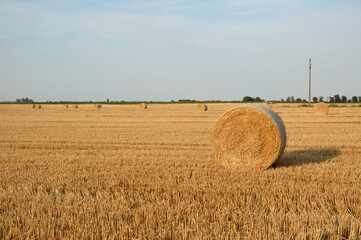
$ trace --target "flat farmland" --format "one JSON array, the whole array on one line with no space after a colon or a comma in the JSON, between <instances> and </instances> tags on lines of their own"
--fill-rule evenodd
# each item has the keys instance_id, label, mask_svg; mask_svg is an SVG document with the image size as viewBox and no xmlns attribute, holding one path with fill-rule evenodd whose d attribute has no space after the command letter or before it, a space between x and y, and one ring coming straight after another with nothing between
<instances>
[{"instance_id":1,"label":"flat farmland","mask_svg":"<svg viewBox=\"0 0 361 240\"><path fill-rule=\"evenodd\" d=\"M136 105L105 105L99 110L90 105L79 105L79 109L66 108L62 105L42 105L42 109L32 109L30 105L4 105L0 106L0 239L86 239L208 239L359 239L361 234L361 107L345 107L331 108L327 116L314 115L313 108L302 107L297 104L275 104L271 107L283 120L287 133L287 143L284 156L267 170L242 171L225 168L213 155L211 145L211 131L218 117L225 111L240 104L208 104L208 112L196 111L197 104L149 104L147 110L141 109Z\"/></svg>"}]
</instances>

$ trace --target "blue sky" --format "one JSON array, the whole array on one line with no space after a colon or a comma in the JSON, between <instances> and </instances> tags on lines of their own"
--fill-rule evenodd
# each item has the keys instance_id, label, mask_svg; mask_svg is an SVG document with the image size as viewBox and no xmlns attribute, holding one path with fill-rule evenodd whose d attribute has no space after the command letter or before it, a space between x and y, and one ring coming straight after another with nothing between
<instances>
[{"instance_id":1,"label":"blue sky","mask_svg":"<svg viewBox=\"0 0 361 240\"><path fill-rule=\"evenodd\" d=\"M82 1L59 0L47 1L0 1L0 101L14 100L18 98L29 97L37 101L76 100L144 100L163 101L189 98L199 100L238 100L247 95L259 96L268 100L285 98L291 96L308 98L308 59L312 57L312 96L328 96L338 93L349 97L361 94L361 1L322 1L270 0L238 1L234 0L212 1L171 0L167 1L102 1L98 0Z\"/></svg>"}]
</instances>

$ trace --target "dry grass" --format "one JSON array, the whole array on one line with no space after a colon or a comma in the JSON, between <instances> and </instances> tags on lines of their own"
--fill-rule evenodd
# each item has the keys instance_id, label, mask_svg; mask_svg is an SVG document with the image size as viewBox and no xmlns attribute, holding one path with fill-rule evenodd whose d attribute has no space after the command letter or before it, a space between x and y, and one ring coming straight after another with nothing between
<instances>
[{"instance_id":1,"label":"dry grass","mask_svg":"<svg viewBox=\"0 0 361 240\"><path fill-rule=\"evenodd\" d=\"M286 133L284 125L279 116L272 110L259 104L251 104L247 105L241 105L226 112L217 120L212 135L212 143L213 151L218 159L228 167L242 169L262 169L267 168L273 164L283 154L286 143Z\"/></svg>"},{"instance_id":2,"label":"dry grass","mask_svg":"<svg viewBox=\"0 0 361 240\"><path fill-rule=\"evenodd\" d=\"M210 104L211 111L206 114L194 110L194 104L184 105L152 105L152 111L138 111L133 105L125 106L108 105L100 111L94 111L93 105L82 105L82 111L68 111L61 105L46 105L42 111L34 111L26 105L0 105L0 239L77 239L94 238L117 239L135 238L139 239L222 238L263 239L355 239L360 236L361 202L361 141L361 108L334 108L331 115L315 117L313 108L304 108L289 104L285 107L275 104L272 108L280 115L286 126L288 139L286 150L280 160L267 170L245 171L229 170L218 164L212 153L210 135L215 122L222 113L237 104Z\"/></svg>"}]
</instances>

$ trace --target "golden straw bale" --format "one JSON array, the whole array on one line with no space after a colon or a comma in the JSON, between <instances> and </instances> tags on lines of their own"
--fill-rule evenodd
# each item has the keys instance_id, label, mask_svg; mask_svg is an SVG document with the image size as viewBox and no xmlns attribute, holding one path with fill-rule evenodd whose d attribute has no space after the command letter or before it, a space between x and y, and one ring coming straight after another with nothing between
<instances>
[{"instance_id":1,"label":"golden straw bale","mask_svg":"<svg viewBox=\"0 0 361 240\"><path fill-rule=\"evenodd\" d=\"M139 103L139 107L142 109L147 109L147 104L145 103L141 103L140 105Z\"/></svg>"},{"instance_id":2,"label":"golden straw bale","mask_svg":"<svg viewBox=\"0 0 361 240\"><path fill-rule=\"evenodd\" d=\"M212 135L212 145L213 151L217 159L221 161L225 166L240 169L263 169L267 168L280 158L284 151L286 144L286 131L283 123L280 117L273 110L258 104L249 104L236 107L224 113L217 121L214 127Z\"/></svg>"},{"instance_id":3,"label":"golden straw bale","mask_svg":"<svg viewBox=\"0 0 361 240\"><path fill-rule=\"evenodd\" d=\"M329 110L327 104L324 103L324 102L321 102L317 103L314 107L314 112L319 115L327 115Z\"/></svg>"},{"instance_id":4,"label":"golden straw bale","mask_svg":"<svg viewBox=\"0 0 361 240\"><path fill-rule=\"evenodd\" d=\"M263 102L259 104L263 106L264 106L270 109L272 108L270 104L266 102Z\"/></svg>"},{"instance_id":5,"label":"golden straw bale","mask_svg":"<svg viewBox=\"0 0 361 240\"><path fill-rule=\"evenodd\" d=\"M198 110L201 111L207 111L208 108L206 104L198 104L197 107Z\"/></svg>"}]
</instances>

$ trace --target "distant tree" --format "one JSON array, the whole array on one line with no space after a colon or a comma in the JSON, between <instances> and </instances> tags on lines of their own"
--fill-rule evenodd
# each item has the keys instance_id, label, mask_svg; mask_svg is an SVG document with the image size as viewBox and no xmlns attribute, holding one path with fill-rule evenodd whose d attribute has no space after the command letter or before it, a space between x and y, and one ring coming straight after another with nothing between
<instances>
[{"instance_id":1,"label":"distant tree","mask_svg":"<svg viewBox=\"0 0 361 240\"><path fill-rule=\"evenodd\" d=\"M34 102L33 99L26 98L22 98L20 99L16 99L16 102L21 103L30 103Z\"/></svg>"},{"instance_id":2,"label":"distant tree","mask_svg":"<svg viewBox=\"0 0 361 240\"><path fill-rule=\"evenodd\" d=\"M289 97L287 97L286 102L291 102L291 98Z\"/></svg>"},{"instance_id":3,"label":"distant tree","mask_svg":"<svg viewBox=\"0 0 361 240\"><path fill-rule=\"evenodd\" d=\"M350 99L348 99L347 102L350 103L353 101Z\"/></svg>"},{"instance_id":4,"label":"distant tree","mask_svg":"<svg viewBox=\"0 0 361 240\"><path fill-rule=\"evenodd\" d=\"M306 99L302 99L303 104L304 103L307 103L307 100Z\"/></svg>"},{"instance_id":5,"label":"distant tree","mask_svg":"<svg viewBox=\"0 0 361 240\"><path fill-rule=\"evenodd\" d=\"M282 97L281 102L285 102L285 101Z\"/></svg>"},{"instance_id":6,"label":"distant tree","mask_svg":"<svg viewBox=\"0 0 361 240\"><path fill-rule=\"evenodd\" d=\"M361 96L358 97L358 102L360 102L361 104Z\"/></svg>"},{"instance_id":7,"label":"distant tree","mask_svg":"<svg viewBox=\"0 0 361 240\"><path fill-rule=\"evenodd\" d=\"M341 98L341 102L345 103L346 101L347 103L347 97L343 95Z\"/></svg>"},{"instance_id":8,"label":"distant tree","mask_svg":"<svg viewBox=\"0 0 361 240\"><path fill-rule=\"evenodd\" d=\"M314 103L318 102L318 98L316 97L314 97L312 98Z\"/></svg>"},{"instance_id":9,"label":"distant tree","mask_svg":"<svg viewBox=\"0 0 361 240\"><path fill-rule=\"evenodd\" d=\"M297 98L295 101L295 102L300 103L302 102L302 99L301 98Z\"/></svg>"},{"instance_id":10,"label":"distant tree","mask_svg":"<svg viewBox=\"0 0 361 240\"><path fill-rule=\"evenodd\" d=\"M339 103L341 102L341 99L339 95L337 94L335 95L334 96L334 102Z\"/></svg>"},{"instance_id":11,"label":"distant tree","mask_svg":"<svg viewBox=\"0 0 361 240\"><path fill-rule=\"evenodd\" d=\"M329 102L332 103L336 102L335 101L335 98L330 96L329 98Z\"/></svg>"},{"instance_id":12,"label":"distant tree","mask_svg":"<svg viewBox=\"0 0 361 240\"><path fill-rule=\"evenodd\" d=\"M259 97L257 97L253 100L256 102L264 102L264 100Z\"/></svg>"},{"instance_id":13,"label":"distant tree","mask_svg":"<svg viewBox=\"0 0 361 240\"><path fill-rule=\"evenodd\" d=\"M295 102L295 100L294 96L291 96L290 99L291 102Z\"/></svg>"},{"instance_id":14,"label":"distant tree","mask_svg":"<svg viewBox=\"0 0 361 240\"><path fill-rule=\"evenodd\" d=\"M254 102L255 100L255 99L249 96L247 96L243 97L243 100L241 101L246 102Z\"/></svg>"},{"instance_id":15,"label":"distant tree","mask_svg":"<svg viewBox=\"0 0 361 240\"><path fill-rule=\"evenodd\" d=\"M322 96L319 97L319 102L323 102L324 101L324 97Z\"/></svg>"},{"instance_id":16,"label":"distant tree","mask_svg":"<svg viewBox=\"0 0 361 240\"><path fill-rule=\"evenodd\" d=\"M352 98L352 102L357 103L358 101L358 100L357 96L353 96Z\"/></svg>"}]
</instances>

